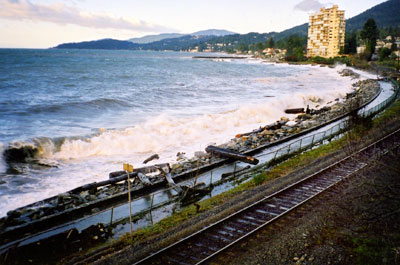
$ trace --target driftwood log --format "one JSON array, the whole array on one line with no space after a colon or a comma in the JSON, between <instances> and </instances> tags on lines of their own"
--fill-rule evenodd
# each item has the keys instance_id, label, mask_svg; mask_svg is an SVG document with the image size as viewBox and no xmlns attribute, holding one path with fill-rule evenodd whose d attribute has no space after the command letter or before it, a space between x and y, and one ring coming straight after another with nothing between
<instances>
[{"instance_id":1,"label":"driftwood log","mask_svg":"<svg viewBox=\"0 0 400 265\"><path fill-rule=\"evenodd\" d=\"M245 133L241 134L238 134L234 137L238 138L243 136L247 136L258 133L263 132L265 130L276 130L281 128L282 127L282 123L278 121L273 123L252 131L252 132Z\"/></svg>"},{"instance_id":2,"label":"driftwood log","mask_svg":"<svg viewBox=\"0 0 400 265\"><path fill-rule=\"evenodd\" d=\"M250 156L243 155L239 153L234 152L230 150L221 148L214 146L208 146L205 150L207 151L206 152L220 156L220 157L229 158L247 163L254 165L257 165L259 162L259 160Z\"/></svg>"},{"instance_id":3,"label":"driftwood log","mask_svg":"<svg viewBox=\"0 0 400 265\"><path fill-rule=\"evenodd\" d=\"M105 181L95 182L78 187L72 190L71 189L71 193L75 193L83 191L95 189L98 187L104 186L112 184L115 184L121 181L127 180L129 178L124 170L124 174ZM132 172L134 173L130 173L130 178L133 178L137 176L138 172Z\"/></svg>"},{"instance_id":4,"label":"driftwood log","mask_svg":"<svg viewBox=\"0 0 400 265\"><path fill-rule=\"evenodd\" d=\"M158 170L160 170L162 175L163 175L166 180L171 187L180 194L183 192L181 187L176 184L172 178L172 176L170 172L170 167L168 163L167 169L166 171L161 167L158 168Z\"/></svg>"},{"instance_id":5,"label":"driftwood log","mask_svg":"<svg viewBox=\"0 0 400 265\"><path fill-rule=\"evenodd\" d=\"M149 157L143 161L143 164L145 164L155 159L159 159L159 155L157 154L155 154Z\"/></svg>"},{"instance_id":6,"label":"driftwood log","mask_svg":"<svg viewBox=\"0 0 400 265\"><path fill-rule=\"evenodd\" d=\"M304 108L294 108L290 109L285 109L285 113L290 114L294 114L305 113L305 112Z\"/></svg>"},{"instance_id":7,"label":"driftwood log","mask_svg":"<svg viewBox=\"0 0 400 265\"><path fill-rule=\"evenodd\" d=\"M168 167L169 169L169 164L167 163L161 163L163 164L158 164L150 166L143 167L134 169L133 172L133 173L137 173L139 172L143 174L146 174L156 172L161 168L165 168ZM109 173L109 177L110 179L118 177L127 173L124 171L115 171L117 172L113 172Z\"/></svg>"}]
</instances>

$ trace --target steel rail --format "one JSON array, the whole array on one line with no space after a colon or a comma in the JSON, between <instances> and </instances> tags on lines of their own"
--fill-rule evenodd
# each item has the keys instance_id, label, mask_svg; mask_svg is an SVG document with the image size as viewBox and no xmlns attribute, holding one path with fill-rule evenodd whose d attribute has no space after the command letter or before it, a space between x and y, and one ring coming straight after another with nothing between
<instances>
[{"instance_id":1,"label":"steel rail","mask_svg":"<svg viewBox=\"0 0 400 265\"><path fill-rule=\"evenodd\" d=\"M147 264L159 257L164 259L169 257L173 264L203 264L222 252L235 245L256 232L280 219L325 192L329 190L334 186L353 175L369 164L357 161L353 166L350 162L354 162L353 158L357 155L364 153L370 150L376 154L376 145L382 143L389 138L394 136L400 132L399 129L377 140L363 148L328 166L307 177L292 184L279 191L265 197L214 223L209 225L194 233L142 259L132 264ZM190 240L194 240L199 236L207 241L206 233L210 238L210 232L213 228L218 232L223 231L217 227L226 223L225 227L229 227L228 221L234 222L236 217L236 225L238 220L245 227L247 221L242 218L251 218L247 216L241 218L240 216L246 213L250 214L257 210L257 206L268 208L272 203L266 204L275 198L274 202L278 201L274 207L278 206L276 216L263 222L242 235L234 239L203 257L196 258L196 253L185 254L179 252L180 258L185 258L179 261L173 257L167 256L168 252L172 252L178 247L184 247L184 243L188 243L190 247ZM290 196L290 192L304 196L305 193L300 193L306 189L310 189L308 196L302 199L298 196L291 200L296 203L292 206L286 207L289 203L283 199L285 194ZM329 175L330 171L336 170L340 173L343 169L348 172L344 176L340 176L332 179ZM204 245L203 248L209 248L205 251L201 251L202 247L197 244L198 249L197 252L205 253L210 250L210 245ZM226 241L229 240L228 236L223 237L217 235L211 234L215 238L221 237ZM247 226L257 224L257 219L252 222L248 222ZM296 187L300 187L304 184L303 188L296 190ZM286 204L279 206L279 201ZM387 147L383 154L389 152ZM190 263L190 259L194 259L194 263ZM348 170L345 163L346 161L348 166ZM319 184L324 183L325 187ZM231 235L237 231L232 231ZM279 213L282 208L284 211ZM299 199L297 203L295 198ZM290 197L293 197L293 193Z\"/></svg>"}]
</instances>

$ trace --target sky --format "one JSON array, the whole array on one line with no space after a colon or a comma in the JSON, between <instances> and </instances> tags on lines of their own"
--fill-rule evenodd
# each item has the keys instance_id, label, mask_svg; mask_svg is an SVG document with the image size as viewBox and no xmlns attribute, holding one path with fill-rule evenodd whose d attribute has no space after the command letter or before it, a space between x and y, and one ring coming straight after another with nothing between
<instances>
[{"instance_id":1,"label":"sky","mask_svg":"<svg viewBox=\"0 0 400 265\"><path fill-rule=\"evenodd\" d=\"M308 14L318 11L320 7L330 7L334 4L339 5L340 10L345 10L345 18L350 18L386 0L379 0L263 0L141 0L0 0L0 48L49 48L65 42L76 42L108 38L124 40L147 35L163 33L188 33L208 29L224 29L239 33L257 32L264 33L274 31L278 32L308 22Z\"/></svg>"}]
</instances>

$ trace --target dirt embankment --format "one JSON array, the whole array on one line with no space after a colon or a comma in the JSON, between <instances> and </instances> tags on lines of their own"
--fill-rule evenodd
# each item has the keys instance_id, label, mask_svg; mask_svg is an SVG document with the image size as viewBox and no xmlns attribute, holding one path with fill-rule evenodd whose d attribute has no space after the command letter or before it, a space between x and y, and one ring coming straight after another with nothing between
<instances>
[{"instance_id":1,"label":"dirt embankment","mask_svg":"<svg viewBox=\"0 0 400 265\"><path fill-rule=\"evenodd\" d=\"M262 231L226 254L215 260L215 264L358 264L400 264L400 156L400 147L383 157L376 160L369 166L334 192L332 192L313 204L304 207L270 229Z\"/></svg>"}]
</instances>

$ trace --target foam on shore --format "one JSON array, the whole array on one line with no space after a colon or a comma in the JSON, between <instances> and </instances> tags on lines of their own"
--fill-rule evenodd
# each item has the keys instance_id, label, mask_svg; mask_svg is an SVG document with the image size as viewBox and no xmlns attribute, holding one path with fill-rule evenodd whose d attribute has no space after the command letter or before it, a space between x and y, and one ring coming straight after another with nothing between
<instances>
[{"instance_id":1,"label":"foam on shore","mask_svg":"<svg viewBox=\"0 0 400 265\"><path fill-rule=\"evenodd\" d=\"M23 191L16 195L11 193L5 195L0 203L0 216L5 215L7 211L66 191L78 186L92 182L107 179L109 172L121 170L122 163L129 162L136 166L141 166L144 159L155 153L159 154L160 160L153 162L175 162L177 152L185 152L190 158L195 151L202 150L210 143L222 144L233 138L235 134L247 132L275 121L285 116L293 119L295 115L284 114L284 109L288 108L323 105L338 98L343 97L352 90L352 83L357 81L347 77L341 77L338 73L344 66L337 66L334 70L327 67L307 66L291 66L276 64L275 68L286 68L290 67L305 70L290 77L273 77L259 78L253 81L265 84L265 95L261 95L258 99L243 103L223 106L220 112L188 115L184 116L165 113L149 118L145 121L123 129L103 129L93 135L82 137L67 137L60 139L45 138L35 139L24 144L35 144L39 151L37 158L45 161L57 161L59 167L41 171L41 178L36 182L23 187ZM4 161L0 168L1 172L5 171ZM361 72L363 79L370 77ZM269 95L274 97L265 97Z\"/></svg>"}]
</instances>

